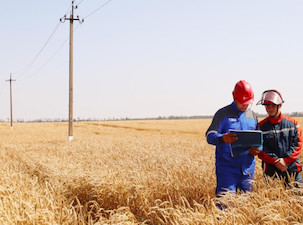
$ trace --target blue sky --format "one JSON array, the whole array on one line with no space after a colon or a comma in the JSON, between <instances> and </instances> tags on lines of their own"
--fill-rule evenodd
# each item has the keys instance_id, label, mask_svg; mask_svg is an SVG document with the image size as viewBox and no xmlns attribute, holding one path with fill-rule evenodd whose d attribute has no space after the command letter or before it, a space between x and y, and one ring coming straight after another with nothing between
<instances>
[{"instance_id":1,"label":"blue sky","mask_svg":"<svg viewBox=\"0 0 303 225\"><path fill-rule=\"evenodd\" d=\"M86 20L80 25L75 21L74 42L74 118L141 118L176 115L174 116L212 115L220 108L232 102L232 91L236 82L242 79L249 81L252 85L255 93L255 104L265 89L279 89L285 100L282 111L289 112L303 112L303 65L303 2L298 0L291 1L271 0L264 1L234 0L110 0L79 0L74 2L78 7L74 14ZM13 106L15 119L58 118L68 118L69 34L69 21L60 24L59 19L70 12L71 0L29 0L27 1L5 1L0 8L1 17L0 24L1 31L0 78L0 119L9 119L9 82L4 81L13 73ZM264 107L255 105L251 106L256 112L265 113Z\"/></svg>"}]
</instances>

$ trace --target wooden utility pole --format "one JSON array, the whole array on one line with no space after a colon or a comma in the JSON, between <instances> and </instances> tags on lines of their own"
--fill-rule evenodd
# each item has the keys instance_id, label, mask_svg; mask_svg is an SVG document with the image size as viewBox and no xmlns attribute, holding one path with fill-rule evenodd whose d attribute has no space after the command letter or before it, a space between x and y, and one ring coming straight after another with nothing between
<instances>
[{"instance_id":1,"label":"wooden utility pole","mask_svg":"<svg viewBox=\"0 0 303 225\"><path fill-rule=\"evenodd\" d=\"M12 82L15 81L17 81L12 79L12 74L10 74L10 79L5 81L9 81L10 83L10 126L12 130L13 128L13 115L12 110L13 112L12 108L13 110L12 103Z\"/></svg>"},{"instance_id":2,"label":"wooden utility pole","mask_svg":"<svg viewBox=\"0 0 303 225\"><path fill-rule=\"evenodd\" d=\"M69 110L68 121L69 119L68 133L69 141L72 141L73 139L73 22L74 20L78 20L80 23L84 21L82 19L81 22L78 15L77 18L74 18L74 9L77 9L77 6L74 6L74 0L72 2L72 8L70 16L70 18L67 18L66 15L62 18L60 20L62 23L66 21L64 20L69 20L70 22L70 40L69 59Z\"/></svg>"}]
</instances>

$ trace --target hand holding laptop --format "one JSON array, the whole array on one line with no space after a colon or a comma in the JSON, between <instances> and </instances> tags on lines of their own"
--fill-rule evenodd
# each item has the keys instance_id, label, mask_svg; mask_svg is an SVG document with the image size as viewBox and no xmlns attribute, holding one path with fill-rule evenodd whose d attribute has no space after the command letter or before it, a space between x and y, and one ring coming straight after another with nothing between
<instances>
[{"instance_id":1,"label":"hand holding laptop","mask_svg":"<svg viewBox=\"0 0 303 225\"><path fill-rule=\"evenodd\" d=\"M254 156L259 154L260 153L260 149L256 147L252 147L248 149L248 152L252 155Z\"/></svg>"},{"instance_id":2,"label":"hand holding laptop","mask_svg":"<svg viewBox=\"0 0 303 225\"><path fill-rule=\"evenodd\" d=\"M232 143L238 140L238 138L236 134L234 133L225 133L222 138L223 138L224 143Z\"/></svg>"}]
</instances>

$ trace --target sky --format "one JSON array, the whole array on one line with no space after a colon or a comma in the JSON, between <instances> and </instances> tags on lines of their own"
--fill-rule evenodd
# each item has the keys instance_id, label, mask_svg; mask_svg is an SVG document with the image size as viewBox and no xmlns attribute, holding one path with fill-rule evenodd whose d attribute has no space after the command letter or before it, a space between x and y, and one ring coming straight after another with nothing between
<instances>
[{"instance_id":1,"label":"sky","mask_svg":"<svg viewBox=\"0 0 303 225\"><path fill-rule=\"evenodd\" d=\"M258 113L266 114L264 107L254 104L261 98L262 92L268 89L276 89L281 92L285 101L281 111L288 113L303 111L303 1L299 0L286 1L281 0L110 0L76 0L74 14L85 22L74 21L73 43L74 49L74 83L74 118L94 118L99 119L140 118L178 116L213 115L216 111L233 101L232 92L235 85L239 80L246 80L253 86L255 101L251 108ZM69 21L60 22L60 17L70 16L72 0L28 0L26 1L3 1L0 10L1 17L0 24L1 33L0 44L0 119L6 120L10 118L10 88L8 80L12 74L13 107L13 118L28 120L43 118L68 118L69 70Z\"/></svg>"}]
</instances>

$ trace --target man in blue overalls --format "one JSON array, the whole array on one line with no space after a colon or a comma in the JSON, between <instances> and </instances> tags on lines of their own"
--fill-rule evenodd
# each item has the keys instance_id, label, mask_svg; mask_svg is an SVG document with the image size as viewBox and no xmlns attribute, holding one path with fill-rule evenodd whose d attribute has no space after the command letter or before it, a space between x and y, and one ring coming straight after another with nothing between
<instances>
[{"instance_id":1,"label":"man in blue overalls","mask_svg":"<svg viewBox=\"0 0 303 225\"><path fill-rule=\"evenodd\" d=\"M247 151L242 151L240 154L232 156L230 144L238 139L235 134L229 132L230 129L241 130L256 130L258 126L258 122L256 114L248 107L253 103L254 95L251 85L246 80L241 80L234 85L233 96L234 101L230 104L218 110L214 116L211 124L206 133L207 142L216 146L216 174L217 180L216 195L218 196L227 191L235 193L237 190L244 191L252 191L252 181L254 176L255 164L255 159L254 155L256 155L261 151L256 147L247 148Z\"/></svg>"}]
</instances>

